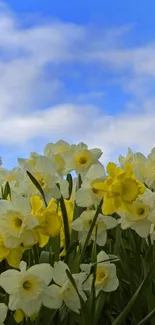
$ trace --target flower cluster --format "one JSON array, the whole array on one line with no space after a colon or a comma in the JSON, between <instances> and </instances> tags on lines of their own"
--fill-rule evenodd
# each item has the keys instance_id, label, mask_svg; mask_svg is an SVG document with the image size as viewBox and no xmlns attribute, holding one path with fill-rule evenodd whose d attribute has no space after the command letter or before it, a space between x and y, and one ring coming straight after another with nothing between
<instances>
[{"instance_id":1,"label":"flower cluster","mask_svg":"<svg viewBox=\"0 0 155 325\"><path fill-rule=\"evenodd\" d=\"M56 324L49 321L52 316L53 321L58 318L60 324L65 318L68 324L79 324L98 325L99 320L103 315L102 301L108 301L108 293L114 299L124 287L122 287L122 266L125 262L123 252L131 252L135 254L126 242L131 237L135 240L140 240L144 258L149 246L153 244L155 237L155 147L147 157L139 153L133 153L130 148L126 157L120 156L117 164L110 162L105 168L99 160L103 154L99 148L91 149L85 144L72 145L61 140L55 143L47 143L42 156L33 151L28 159L18 158L19 166L10 171L0 166L0 307L0 324L4 323L11 325L16 323L33 324ZM120 310L115 311L117 303L112 303L113 313L119 317ZM110 319L104 311L104 316L108 325Z\"/></svg>"}]
</instances>

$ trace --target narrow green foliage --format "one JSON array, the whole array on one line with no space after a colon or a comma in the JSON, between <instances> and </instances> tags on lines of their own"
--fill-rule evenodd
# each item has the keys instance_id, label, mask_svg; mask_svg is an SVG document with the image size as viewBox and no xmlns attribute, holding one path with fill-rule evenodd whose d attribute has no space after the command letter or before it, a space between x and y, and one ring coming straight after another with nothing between
<instances>
[{"instance_id":1,"label":"narrow green foliage","mask_svg":"<svg viewBox=\"0 0 155 325\"><path fill-rule=\"evenodd\" d=\"M124 322L128 315L133 305L138 297L138 296L143 290L147 288L147 287L150 283L155 275L155 264L154 262L153 268L150 269L147 275L143 280L134 294L130 300L127 305L124 309L112 324L113 325L124 325Z\"/></svg>"},{"instance_id":2,"label":"narrow green foliage","mask_svg":"<svg viewBox=\"0 0 155 325\"><path fill-rule=\"evenodd\" d=\"M62 195L61 198L59 200L62 213L64 227L65 241L65 247L66 251L67 251L70 245L70 234L69 225L67 212L65 204L63 197Z\"/></svg>"},{"instance_id":3,"label":"narrow green foliage","mask_svg":"<svg viewBox=\"0 0 155 325\"><path fill-rule=\"evenodd\" d=\"M11 191L10 187L9 182L6 182L4 189L3 195L3 199L7 199L9 195L10 199L11 199Z\"/></svg>"},{"instance_id":4,"label":"narrow green foliage","mask_svg":"<svg viewBox=\"0 0 155 325\"><path fill-rule=\"evenodd\" d=\"M103 203L103 199L102 198L98 206L95 214L91 224L84 244L81 252L80 259L80 263L82 263L85 257L85 252L87 248L87 246L91 237L92 233L96 223L98 216L101 211L101 208Z\"/></svg>"},{"instance_id":5,"label":"narrow green foliage","mask_svg":"<svg viewBox=\"0 0 155 325\"><path fill-rule=\"evenodd\" d=\"M72 193L73 185L73 181L72 176L69 172L69 174L67 174L66 180L68 181L69 187L69 198L67 199L70 199Z\"/></svg>"},{"instance_id":6,"label":"narrow green foliage","mask_svg":"<svg viewBox=\"0 0 155 325\"><path fill-rule=\"evenodd\" d=\"M155 307L149 314L140 321L137 325L145 325L146 324L147 325L150 320L152 319L155 314Z\"/></svg>"},{"instance_id":7,"label":"narrow green foliage","mask_svg":"<svg viewBox=\"0 0 155 325\"><path fill-rule=\"evenodd\" d=\"M27 171L27 175L28 175L32 182L38 190L42 196L42 197L43 198L46 208L48 204L47 204L44 192L38 181L36 179L29 171Z\"/></svg>"}]
</instances>

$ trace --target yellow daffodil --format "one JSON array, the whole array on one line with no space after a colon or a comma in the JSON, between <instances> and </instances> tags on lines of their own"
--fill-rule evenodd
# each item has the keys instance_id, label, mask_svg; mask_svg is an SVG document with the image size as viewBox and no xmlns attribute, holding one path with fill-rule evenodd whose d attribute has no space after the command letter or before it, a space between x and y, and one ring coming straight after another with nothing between
<instances>
[{"instance_id":1,"label":"yellow daffodil","mask_svg":"<svg viewBox=\"0 0 155 325\"><path fill-rule=\"evenodd\" d=\"M43 203L39 196L32 196L30 200L31 204L31 209L32 207L31 213L36 217L38 221L38 225L33 231L37 242L39 242L39 246L42 247L46 245L50 237L54 237L58 235L60 233L62 224L58 211L57 205L54 199L52 199L49 203L47 207L43 207Z\"/></svg>"},{"instance_id":2,"label":"yellow daffodil","mask_svg":"<svg viewBox=\"0 0 155 325\"><path fill-rule=\"evenodd\" d=\"M135 178L134 174L130 165L127 165L124 170L116 165L115 163L109 163L107 166L108 178L105 180L101 182L102 181L96 181L93 186L97 190L103 191L103 193L104 201L102 210L103 214L112 214L122 206L126 207L125 206L133 202L139 195L143 194L146 188L145 187L142 183Z\"/></svg>"}]
</instances>

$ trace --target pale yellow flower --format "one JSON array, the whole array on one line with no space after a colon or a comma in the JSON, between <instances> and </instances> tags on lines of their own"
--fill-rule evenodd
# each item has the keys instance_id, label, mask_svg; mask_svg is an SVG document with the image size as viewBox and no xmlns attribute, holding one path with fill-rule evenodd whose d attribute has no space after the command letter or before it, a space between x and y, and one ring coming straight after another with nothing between
<instances>
[{"instance_id":1,"label":"pale yellow flower","mask_svg":"<svg viewBox=\"0 0 155 325\"><path fill-rule=\"evenodd\" d=\"M110 263L109 258L109 256L103 251L101 251L97 256L96 278L95 283L96 296L98 295L101 290L108 292L115 291L117 288L119 284L118 279L116 273L116 266L112 263ZM84 282L83 286L84 290L89 291L91 291L91 287L93 279L93 274L90 274L91 266L93 265L89 264L81 264L80 266L81 270L89 275L88 279Z\"/></svg>"},{"instance_id":2,"label":"pale yellow flower","mask_svg":"<svg viewBox=\"0 0 155 325\"><path fill-rule=\"evenodd\" d=\"M64 263L64 262L60 261L59 262L55 262L54 266L53 275L53 279L56 284L53 284L46 289L46 293L44 296L43 305L49 308L56 309L60 308L63 302L65 303L67 307L77 313L79 313L80 308L81 308L80 304L80 300L78 295L74 287L68 278L65 270L69 270L68 266ZM82 273L78 274L72 275L75 281L79 294L83 299L85 302L87 298L82 288L82 282L84 281L84 277Z\"/></svg>"},{"instance_id":3,"label":"pale yellow flower","mask_svg":"<svg viewBox=\"0 0 155 325\"><path fill-rule=\"evenodd\" d=\"M9 295L9 302L8 306L10 310L14 311L19 309L23 311L25 315L29 316L29 317L33 315L39 311L41 307L45 290L51 281L53 274L53 268L49 264L44 263L35 265L27 270L22 263L21 271L11 269L4 272L0 275L0 285Z\"/></svg>"}]
</instances>

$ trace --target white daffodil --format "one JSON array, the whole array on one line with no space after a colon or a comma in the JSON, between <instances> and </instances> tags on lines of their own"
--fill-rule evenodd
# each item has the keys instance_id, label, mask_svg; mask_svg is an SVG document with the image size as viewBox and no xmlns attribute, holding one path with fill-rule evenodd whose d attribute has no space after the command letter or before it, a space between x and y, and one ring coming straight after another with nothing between
<instances>
[{"instance_id":1,"label":"white daffodil","mask_svg":"<svg viewBox=\"0 0 155 325\"><path fill-rule=\"evenodd\" d=\"M107 238L107 230L113 228L117 226L117 222L113 217L109 216L105 216L101 214L99 214L96 222L96 228L95 226L92 234L90 239L95 240L95 234L97 229L96 242L99 246L104 246L106 242ZM90 210L88 211L84 211L80 216L80 217L73 221L71 225L71 228L77 231L78 231L78 238L81 244L84 244L86 238L96 211L94 210Z\"/></svg>"},{"instance_id":2,"label":"white daffodil","mask_svg":"<svg viewBox=\"0 0 155 325\"><path fill-rule=\"evenodd\" d=\"M63 154L63 157L65 161L66 167L66 173L75 170L75 171L77 174L81 174L81 176L85 175L86 171L87 172L91 165L97 163L102 154L102 152L101 150L96 148L94 149L88 149L88 146L82 142L77 145L71 145L71 150L68 151Z\"/></svg>"},{"instance_id":3,"label":"white daffodil","mask_svg":"<svg viewBox=\"0 0 155 325\"><path fill-rule=\"evenodd\" d=\"M65 270L69 270L68 266L64 263L65 262L60 261L59 262L55 262L54 266L53 275L53 279L55 283L48 287L44 296L43 302L44 306L48 307L49 308L56 309L60 308L63 302L65 303L67 307L77 313L79 313L80 305L80 300L78 295L74 287L68 278ZM85 274L79 273L81 274L74 274L72 275L74 279L79 293L83 299L85 302L87 298L82 288L82 283L84 279Z\"/></svg>"},{"instance_id":4,"label":"white daffodil","mask_svg":"<svg viewBox=\"0 0 155 325\"><path fill-rule=\"evenodd\" d=\"M9 295L9 302L8 306L10 310L14 311L20 309L29 317L38 312L42 304L44 293L47 287L50 283L52 279L53 273L53 268L48 264L44 263L42 264L34 265L27 270L22 266L20 271L15 270L11 269L4 272L0 275L0 285Z\"/></svg>"},{"instance_id":5,"label":"white daffodil","mask_svg":"<svg viewBox=\"0 0 155 325\"><path fill-rule=\"evenodd\" d=\"M38 225L38 219L31 215L31 207L28 200L27 199L22 197L19 197L13 201L1 200L0 201L0 225L1 233L4 243L5 247L9 248L13 248L18 246L22 243L26 246L33 245L35 242L33 233L32 229Z\"/></svg>"},{"instance_id":6,"label":"white daffodil","mask_svg":"<svg viewBox=\"0 0 155 325\"><path fill-rule=\"evenodd\" d=\"M133 153L131 149L129 148L128 147L128 152L126 157L123 157L121 154L119 157L119 159L118 159L121 166L123 168L128 164L130 164L132 167L135 175L138 180L143 182L145 177L145 166L147 159L143 154L139 152Z\"/></svg>"},{"instance_id":7,"label":"white daffodil","mask_svg":"<svg viewBox=\"0 0 155 325\"><path fill-rule=\"evenodd\" d=\"M61 175L63 175L65 174L64 169L65 171L65 161L63 157L63 155L64 153L69 151L71 148L70 144L65 141L61 140L60 140L55 143L49 143L45 146L44 151L44 155L49 158L53 160L54 159L57 165L56 171Z\"/></svg>"},{"instance_id":8,"label":"white daffodil","mask_svg":"<svg viewBox=\"0 0 155 325\"><path fill-rule=\"evenodd\" d=\"M70 146L71 147L69 143L63 140L60 140L55 143L49 143L45 146L44 151L44 155L48 157L52 156L56 154L63 153L70 150Z\"/></svg>"},{"instance_id":9,"label":"white daffodil","mask_svg":"<svg viewBox=\"0 0 155 325\"><path fill-rule=\"evenodd\" d=\"M43 190L47 201L48 201L53 197L57 199L61 197L61 193L66 199L68 196L68 182L59 175L56 170L57 168L55 161L51 161L51 157L50 159L44 156L38 156L36 160L34 165L30 164L25 163L25 164L21 163L21 159L19 160L20 166L21 164L25 171L29 171L35 178L38 182ZM38 194L38 191L32 182L27 175L27 181L29 185L29 189L32 195ZM59 190L58 186L55 184L59 184L60 188Z\"/></svg>"},{"instance_id":10,"label":"white daffodil","mask_svg":"<svg viewBox=\"0 0 155 325\"><path fill-rule=\"evenodd\" d=\"M110 263L109 258L109 256L103 251L101 251L97 256L96 276L95 283L96 295L96 297L101 290L102 290L106 292L110 292L116 290L119 284L118 279L116 273L116 266L112 263ZM80 267L83 272L87 273L87 279L84 283L82 288L86 291L91 291L91 289L93 278L93 274L90 274L92 264L81 264Z\"/></svg>"},{"instance_id":11,"label":"white daffodil","mask_svg":"<svg viewBox=\"0 0 155 325\"><path fill-rule=\"evenodd\" d=\"M102 191L98 190L96 190L93 186L94 182L99 179L103 179L106 178L105 174L105 170L103 166L100 164L93 164L89 169L84 178L81 188L76 192L76 196L75 197L77 205L81 207L88 207L94 204L98 204L103 196L103 195Z\"/></svg>"},{"instance_id":12,"label":"white daffodil","mask_svg":"<svg viewBox=\"0 0 155 325\"><path fill-rule=\"evenodd\" d=\"M8 182L11 190L11 192L16 190L21 184L24 178L24 174L22 170L19 168L14 168L10 171L6 169L2 168L0 168L0 188L2 185L3 189L7 181Z\"/></svg>"},{"instance_id":13,"label":"white daffodil","mask_svg":"<svg viewBox=\"0 0 155 325\"><path fill-rule=\"evenodd\" d=\"M155 190L155 159L154 154L155 148L153 148L151 152L148 156L148 158L145 165L144 180L147 186L151 189Z\"/></svg>"},{"instance_id":14,"label":"white daffodil","mask_svg":"<svg viewBox=\"0 0 155 325\"><path fill-rule=\"evenodd\" d=\"M149 235L151 226L151 223L155 222L154 212L155 206L155 193L153 193L149 190L147 189L143 195L139 198L132 202L132 204L128 207L129 211L125 212L117 211L118 213L121 218L117 220L119 224L120 224L122 229L125 229L130 228L136 231L137 234L142 237L145 238Z\"/></svg>"},{"instance_id":15,"label":"white daffodil","mask_svg":"<svg viewBox=\"0 0 155 325\"><path fill-rule=\"evenodd\" d=\"M3 322L5 321L7 314L8 308L4 303L0 303L0 325L4 325Z\"/></svg>"}]
</instances>

